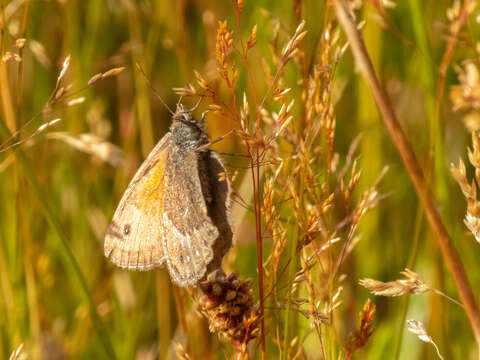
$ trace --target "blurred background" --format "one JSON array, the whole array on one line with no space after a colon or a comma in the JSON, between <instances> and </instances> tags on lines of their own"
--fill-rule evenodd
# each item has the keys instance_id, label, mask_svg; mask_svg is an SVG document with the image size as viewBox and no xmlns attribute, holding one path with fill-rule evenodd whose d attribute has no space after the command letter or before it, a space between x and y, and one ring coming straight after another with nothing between
<instances>
[{"instance_id":1,"label":"blurred background","mask_svg":"<svg viewBox=\"0 0 480 360\"><path fill-rule=\"evenodd\" d=\"M18 138L26 139L42 125L56 118L62 119L21 145L18 158L10 150L0 153L0 358L6 358L23 343L23 359L107 359L109 345L119 359L175 358L172 342L183 340L177 313L187 293L173 288L165 269L142 273L119 271L103 255L104 233L126 186L143 159L168 129L171 116L154 95L134 63L140 63L153 86L172 109L180 98L171 89L195 82L195 69L211 82L220 81L216 72L215 48L218 20L227 20L238 40L235 13L230 1L64 0L52 1L0 0L1 48L3 59L0 71L2 145L12 131L20 130ZM342 295L351 308L340 321L352 324L367 297L377 304L376 329L370 343L357 357L366 359L434 359L434 349L403 329L404 316L422 321L447 359L475 359L474 338L462 308L437 296L428 294L395 298L374 297L357 284L360 278L367 277L386 281L395 279L409 263L427 284L457 298L456 290L425 222L419 220L419 204L409 179L379 117L370 92L357 72L349 49L335 71L334 83L341 95L335 108L337 120L335 150L344 158L353 139L361 133L358 165L362 172L359 194L374 182L384 165L391 167L381 184L381 192L388 195L379 206L363 218L360 229L361 239L344 270L349 279ZM464 227L465 202L448 169L450 163L466 157L470 139L463 121L465 113L453 111L449 95L450 86L459 82L455 67L462 66L464 60L479 57L471 40L479 38L479 9L472 13L453 53L437 118L434 107L438 71L450 31L447 10L454 11L452 1L439 0L388 1L388 6L375 6L376 1L365 2L357 15L365 21L362 32L379 77L393 99L395 109L422 163L434 156L434 186L441 211L478 297L480 247ZM257 45L249 54L258 93L266 92L261 60L271 61L269 41L277 20L285 34L292 34L301 19L306 19L305 55L315 61L324 18L335 16L324 2L306 0L280 1L246 1L241 19L244 39L249 36L251 27L258 24ZM245 277L257 278L254 221L251 212L235 209L236 243L227 261L230 268ZM230 345L217 340L199 316L187 315L193 358L225 359L231 352ZM236 126L213 114L206 117L212 140ZM227 169L240 172L233 187L244 185L245 163L240 157L225 156ZM66 101L51 102L58 96L57 80L68 53L71 61L60 85L74 95ZM232 154L243 152L239 140L232 136L215 145L218 150ZM286 68L286 78L293 97L300 101L295 67ZM92 76L121 66L126 69L118 74L87 85ZM312 359L320 358L319 351L305 343L305 353ZM247 80L242 72L236 90L241 97ZM252 202L248 185L241 190L243 199ZM228 92L222 88L219 92L228 99ZM271 358L278 357L272 346ZM264 247L269 251L268 236ZM196 102L186 99L187 106ZM207 107L200 104L199 113Z\"/></svg>"}]
</instances>

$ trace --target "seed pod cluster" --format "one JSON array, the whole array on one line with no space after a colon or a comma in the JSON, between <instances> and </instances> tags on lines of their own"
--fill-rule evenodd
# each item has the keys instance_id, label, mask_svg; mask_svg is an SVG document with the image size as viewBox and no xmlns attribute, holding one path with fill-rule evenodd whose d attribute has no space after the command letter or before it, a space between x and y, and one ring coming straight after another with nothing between
<instances>
[{"instance_id":1,"label":"seed pod cluster","mask_svg":"<svg viewBox=\"0 0 480 360\"><path fill-rule=\"evenodd\" d=\"M254 303L254 296L252 287L253 283L252 279L240 280L237 274L231 274L227 276L220 270L213 274L204 282L200 284L198 297L199 311L208 319L210 331L216 333L230 341L247 344L250 339L257 337L259 331L258 324L259 324L258 305Z\"/></svg>"}]
</instances>

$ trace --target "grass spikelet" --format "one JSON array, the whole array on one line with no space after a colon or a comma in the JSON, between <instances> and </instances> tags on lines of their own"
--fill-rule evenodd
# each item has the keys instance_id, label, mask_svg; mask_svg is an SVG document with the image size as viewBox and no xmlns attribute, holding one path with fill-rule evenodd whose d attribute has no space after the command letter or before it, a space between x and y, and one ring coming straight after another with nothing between
<instances>
[{"instance_id":1,"label":"grass spikelet","mask_svg":"<svg viewBox=\"0 0 480 360\"><path fill-rule=\"evenodd\" d=\"M351 359L354 353L359 349L365 346L368 342L374 331L373 324L375 317L376 306L368 299L365 303L362 310L359 314L360 324L358 330L354 331L356 332L350 336L345 345L346 359Z\"/></svg>"},{"instance_id":2,"label":"grass spikelet","mask_svg":"<svg viewBox=\"0 0 480 360\"><path fill-rule=\"evenodd\" d=\"M391 297L400 296L408 294L417 294L430 291L435 293L462 307L462 304L438 290L427 285L420 279L418 274L408 269L406 269L400 273L406 278L389 282L384 282L367 278L359 280L359 284L366 288L375 295L382 296L387 296Z\"/></svg>"},{"instance_id":3,"label":"grass spikelet","mask_svg":"<svg viewBox=\"0 0 480 360\"><path fill-rule=\"evenodd\" d=\"M113 77L118 75L125 70L125 67L116 67L118 68L113 68L109 70L108 70L102 74L102 79L108 78L109 77Z\"/></svg>"},{"instance_id":4,"label":"grass spikelet","mask_svg":"<svg viewBox=\"0 0 480 360\"><path fill-rule=\"evenodd\" d=\"M468 153L470 163L475 167L475 179L470 183L467 178L466 171L466 167L463 160L459 159L458 165L451 164L450 170L453 177L460 187L467 203L467 211L464 220L465 225L474 236L478 243L480 240L480 203L477 198L477 185L480 179L480 134L477 132L473 132L472 135L473 150L469 148Z\"/></svg>"},{"instance_id":5,"label":"grass spikelet","mask_svg":"<svg viewBox=\"0 0 480 360\"><path fill-rule=\"evenodd\" d=\"M23 139L8 145L2 144L6 146L4 146L0 149L0 153L10 150L15 147L23 144L31 140L38 135L43 132L48 128L56 124L62 120L58 118L47 122L43 124L39 127L29 136Z\"/></svg>"},{"instance_id":6,"label":"grass spikelet","mask_svg":"<svg viewBox=\"0 0 480 360\"><path fill-rule=\"evenodd\" d=\"M422 293L430 290L430 288L420 279L416 273L408 269L400 273L406 278L389 282L383 282L371 279L363 279L358 282L375 295L384 296L399 296L407 294L413 294Z\"/></svg>"},{"instance_id":7,"label":"grass spikelet","mask_svg":"<svg viewBox=\"0 0 480 360\"><path fill-rule=\"evenodd\" d=\"M432 344L434 347L436 351L437 355L440 360L444 359L440 352L438 347L431 337L429 336L421 322L416 320L410 319L411 320L407 320L408 330L409 331L417 336L421 341Z\"/></svg>"},{"instance_id":8,"label":"grass spikelet","mask_svg":"<svg viewBox=\"0 0 480 360\"><path fill-rule=\"evenodd\" d=\"M24 345L22 342L11 354L9 358L9 360L20 360L24 355L23 351Z\"/></svg>"},{"instance_id":9,"label":"grass spikelet","mask_svg":"<svg viewBox=\"0 0 480 360\"><path fill-rule=\"evenodd\" d=\"M217 31L216 50L216 57L218 64L218 70L220 74L225 78L223 79L228 79L227 58L233 44L233 37L232 32L228 29L227 25L227 21L220 21L219 26Z\"/></svg>"},{"instance_id":10,"label":"grass spikelet","mask_svg":"<svg viewBox=\"0 0 480 360\"><path fill-rule=\"evenodd\" d=\"M58 85L64 77L70 66L70 60L71 56L70 54L66 56L62 64L62 67L57 78L57 87Z\"/></svg>"}]
</instances>

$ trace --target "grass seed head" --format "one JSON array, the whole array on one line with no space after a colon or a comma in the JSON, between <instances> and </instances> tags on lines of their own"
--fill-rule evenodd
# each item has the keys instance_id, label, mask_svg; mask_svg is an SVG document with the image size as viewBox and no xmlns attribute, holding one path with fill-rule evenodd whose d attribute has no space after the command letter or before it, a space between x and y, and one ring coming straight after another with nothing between
<instances>
[{"instance_id":1,"label":"grass seed head","mask_svg":"<svg viewBox=\"0 0 480 360\"><path fill-rule=\"evenodd\" d=\"M416 273L408 269L400 273L406 278L389 282L384 282L368 278L360 280L359 283L375 295L382 296L388 296L393 297L408 294L413 294L422 293L431 290L419 277Z\"/></svg>"},{"instance_id":2,"label":"grass seed head","mask_svg":"<svg viewBox=\"0 0 480 360\"><path fill-rule=\"evenodd\" d=\"M354 332L347 341L345 345L345 349L347 354L347 358L357 350L366 345L368 341L372 335L374 331L373 323L375 316L376 308L375 304L371 303L369 298L365 303L361 312L359 313L360 325L357 331Z\"/></svg>"}]
</instances>

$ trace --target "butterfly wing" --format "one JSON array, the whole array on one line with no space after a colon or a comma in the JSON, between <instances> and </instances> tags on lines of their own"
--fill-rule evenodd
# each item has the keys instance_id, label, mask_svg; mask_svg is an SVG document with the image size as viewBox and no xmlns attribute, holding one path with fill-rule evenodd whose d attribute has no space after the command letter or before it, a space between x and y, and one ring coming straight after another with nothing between
<instances>
[{"instance_id":1,"label":"butterfly wing","mask_svg":"<svg viewBox=\"0 0 480 360\"><path fill-rule=\"evenodd\" d=\"M226 172L221 160L215 152L211 151L206 159L208 175L208 180L210 184L211 194L211 203L208 205L210 218L211 218L219 231L219 235L214 244L213 248L214 254L212 262L208 266L207 271L208 273L220 268L222 260L224 256L230 248L232 244L233 228L230 212L230 186L228 178L224 177L224 179L220 181L220 174Z\"/></svg>"},{"instance_id":2,"label":"butterfly wing","mask_svg":"<svg viewBox=\"0 0 480 360\"><path fill-rule=\"evenodd\" d=\"M183 149L171 147L175 149L169 153L165 177L165 187L163 219L163 250L166 255L166 261L169 272L173 280L180 286L187 286L195 284L206 274L208 264L212 261L214 255L213 246L219 235L219 231L209 216L205 199L208 191L202 188L202 183L199 172L199 154L193 149Z\"/></svg>"},{"instance_id":3,"label":"butterfly wing","mask_svg":"<svg viewBox=\"0 0 480 360\"><path fill-rule=\"evenodd\" d=\"M118 266L132 270L149 270L163 264L165 259L161 240L162 236L162 215L164 199L166 162L168 157L168 148L170 144L171 134L167 133L154 148L137 171L126 190L116 210L111 223L107 231L104 244L104 255Z\"/></svg>"}]
</instances>

